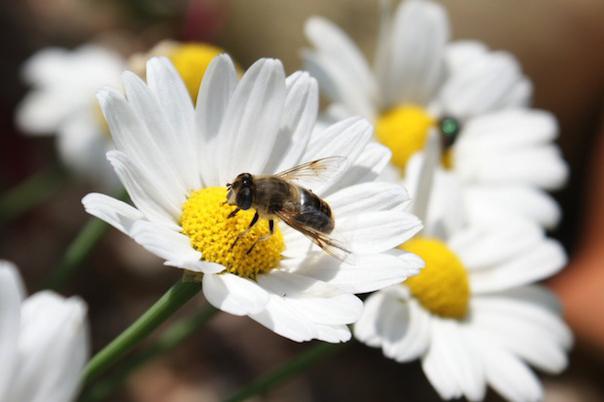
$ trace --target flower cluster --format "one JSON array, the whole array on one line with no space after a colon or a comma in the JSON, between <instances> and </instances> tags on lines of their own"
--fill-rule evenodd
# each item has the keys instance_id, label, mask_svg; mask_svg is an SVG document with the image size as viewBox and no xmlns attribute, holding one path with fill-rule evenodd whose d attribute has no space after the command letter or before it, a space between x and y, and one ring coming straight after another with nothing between
<instances>
[{"instance_id":1,"label":"flower cluster","mask_svg":"<svg viewBox=\"0 0 604 402\"><path fill-rule=\"evenodd\" d=\"M299 342L315 339L331 343L346 342L353 336L399 363L420 360L425 375L443 399L482 400L489 385L510 402L541 400L542 388L530 365L551 374L564 370L573 337L561 317L561 306L548 290L537 283L563 269L567 257L559 244L545 235L560 219L559 207L547 192L562 187L568 171L556 144L557 124L552 114L531 107L532 86L513 56L473 41L451 42L448 19L442 6L429 0L406 0L393 10L384 2L374 61L371 65L349 37L330 21L316 16L306 22L305 33L312 46L302 52L305 70L287 75L280 60L265 58L242 70L220 49L203 44L167 42L127 59L101 46L86 45L73 51L47 48L25 64L25 80L33 87L18 110L17 123L30 134L56 134L62 159L76 174L92 180L102 190L124 186L131 203L99 193L90 193L81 200L86 211L114 227L171 266L183 270L185 280L199 283L209 304L232 315L246 316L284 337ZM0 400L67 401L74 399L88 352L84 303L43 291L23 301L22 285L11 264L0 264L0 368L11 375L0 377ZM318 113L320 92L332 102L322 114Z\"/></svg>"}]
</instances>

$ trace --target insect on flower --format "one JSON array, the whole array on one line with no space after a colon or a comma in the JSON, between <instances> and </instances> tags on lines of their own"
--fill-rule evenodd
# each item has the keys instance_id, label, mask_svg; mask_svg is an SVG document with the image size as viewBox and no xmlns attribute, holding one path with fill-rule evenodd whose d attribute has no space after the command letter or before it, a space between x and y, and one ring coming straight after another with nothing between
<instances>
[{"instance_id":1,"label":"insect on flower","mask_svg":"<svg viewBox=\"0 0 604 402\"><path fill-rule=\"evenodd\" d=\"M345 159L344 157L332 156L304 163L274 175L259 175L255 176L249 173L240 173L232 183L227 183L228 190L226 203L237 207L229 214L229 218L233 217L241 210L255 209L255 213L247 229L239 234L233 243L231 248L256 225L260 218L268 220L270 233L261 237L246 251L250 253L258 242L266 240L273 234L275 220L280 219L288 225L303 234L327 253L341 260L346 259L350 251L330 236L335 227L335 221L329 204L310 190L292 182L314 180L325 180L329 175L333 174Z\"/></svg>"}]
</instances>

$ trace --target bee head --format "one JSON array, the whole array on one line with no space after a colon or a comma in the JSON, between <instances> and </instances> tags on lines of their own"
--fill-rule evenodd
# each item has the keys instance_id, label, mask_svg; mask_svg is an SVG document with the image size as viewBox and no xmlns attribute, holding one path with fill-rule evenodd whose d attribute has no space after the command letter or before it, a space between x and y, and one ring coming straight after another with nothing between
<instances>
[{"instance_id":1,"label":"bee head","mask_svg":"<svg viewBox=\"0 0 604 402\"><path fill-rule=\"evenodd\" d=\"M246 173L242 173L237 176L233 183L227 183L227 203L230 205L237 205L240 209L245 210L249 209L252 203L255 187L252 174Z\"/></svg>"}]
</instances>

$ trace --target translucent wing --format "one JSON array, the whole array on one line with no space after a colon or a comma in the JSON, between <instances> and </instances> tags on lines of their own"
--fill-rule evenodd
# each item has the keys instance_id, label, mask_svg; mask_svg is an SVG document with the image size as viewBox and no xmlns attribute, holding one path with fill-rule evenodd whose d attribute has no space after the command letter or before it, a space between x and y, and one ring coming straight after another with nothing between
<instances>
[{"instance_id":1,"label":"translucent wing","mask_svg":"<svg viewBox=\"0 0 604 402\"><path fill-rule=\"evenodd\" d=\"M332 175L336 173L346 160L346 158L342 156L332 156L304 163L284 171L278 173L274 175L288 181L317 182L326 182L330 179Z\"/></svg>"},{"instance_id":2,"label":"translucent wing","mask_svg":"<svg viewBox=\"0 0 604 402\"><path fill-rule=\"evenodd\" d=\"M330 236L311 227L302 224L295 220L293 214L286 211L279 211L276 215L289 226L298 231L304 235L328 254L341 261L346 262L351 262L351 251L345 248L341 243Z\"/></svg>"}]
</instances>

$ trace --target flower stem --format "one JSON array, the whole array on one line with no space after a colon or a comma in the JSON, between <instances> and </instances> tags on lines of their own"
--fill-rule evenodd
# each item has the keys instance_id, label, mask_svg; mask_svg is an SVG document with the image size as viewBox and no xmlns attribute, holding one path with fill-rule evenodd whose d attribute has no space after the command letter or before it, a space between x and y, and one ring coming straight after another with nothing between
<instances>
[{"instance_id":1,"label":"flower stem","mask_svg":"<svg viewBox=\"0 0 604 402\"><path fill-rule=\"evenodd\" d=\"M105 222L95 218L91 218L69 245L66 251L55 270L51 274L44 287L58 291L62 289L70 278L71 278L86 259L95 246L107 231L109 227Z\"/></svg>"},{"instance_id":2,"label":"flower stem","mask_svg":"<svg viewBox=\"0 0 604 402\"><path fill-rule=\"evenodd\" d=\"M99 241L108 231L109 225L103 221L93 217L85 225L69 245L65 253L56 268L45 281L43 288L53 289L57 291L61 290L72 276L76 273L78 269L85 261ZM127 193L124 191L115 196L121 200L127 200Z\"/></svg>"},{"instance_id":3,"label":"flower stem","mask_svg":"<svg viewBox=\"0 0 604 402\"><path fill-rule=\"evenodd\" d=\"M136 355L119 368L110 378L93 386L89 391L85 391L79 401L86 402L95 402L107 400L112 393L125 382L130 374L149 361L160 355L169 351L194 334L210 320L219 310L208 304L205 308L191 316L179 321L166 330L152 346Z\"/></svg>"},{"instance_id":4,"label":"flower stem","mask_svg":"<svg viewBox=\"0 0 604 402\"><path fill-rule=\"evenodd\" d=\"M54 166L34 174L23 181L0 197L0 222L6 222L16 218L25 212L41 203L53 194L65 181L66 175L60 167Z\"/></svg>"},{"instance_id":5,"label":"flower stem","mask_svg":"<svg viewBox=\"0 0 604 402\"><path fill-rule=\"evenodd\" d=\"M171 287L163 296L129 327L90 360L84 371L83 378L83 385L88 386L100 375L121 358L167 319L176 311L200 291L203 285L198 282L179 280L176 284Z\"/></svg>"},{"instance_id":6,"label":"flower stem","mask_svg":"<svg viewBox=\"0 0 604 402\"><path fill-rule=\"evenodd\" d=\"M266 392L273 388L274 386L282 384L292 377L300 373L317 362L343 349L348 344L341 344L321 343L306 350L291 360L287 362L273 371L255 380L247 385L234 395L224 401L227 402L240 402Z\"/></svg>"}]
</instances>

